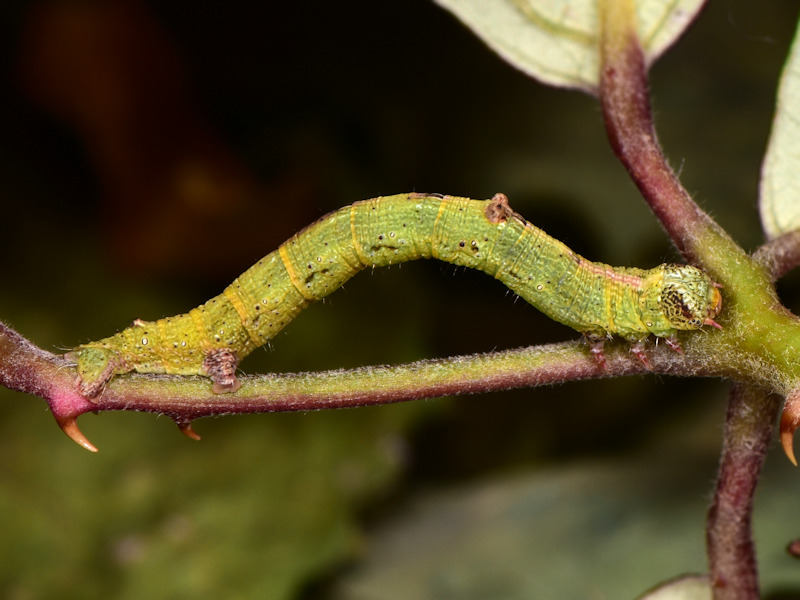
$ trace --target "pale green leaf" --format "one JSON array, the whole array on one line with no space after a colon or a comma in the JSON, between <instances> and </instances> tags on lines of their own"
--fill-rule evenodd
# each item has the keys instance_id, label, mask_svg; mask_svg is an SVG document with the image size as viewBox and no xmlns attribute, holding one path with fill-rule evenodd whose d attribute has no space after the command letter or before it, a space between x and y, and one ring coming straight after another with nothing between
<instances>
[{"instance_id":1,"label":"pale green leaf","mask_svg":"<svg viewBox=\"0 0 800 600\"><path fill-rule=\"evenodd\" d=\"M700 575L689 575L673 580L657 587L640 598L639 600L712 600L712 588L708 577Z\"/></svg>"},{"instance_id":2,"label":"pale green leaf","mask_svg":"<svg viewBox=\"0 0 800 600\"><path fill-rule=\"evenodd\" d=\"M800 227L800 35L796 32L794 41L784 68L779 87L776 110L773 121L772 130L765 159L762 167L759 208L763 227L768 237L772 238Z\"/></svg>"},{"instance_id":3,"label":"pale green leaf","mask_svg":"<svg viewBox=\"0 0 800 600\"><path fill-rule=\"evenodd\" d=\"M580 89L594 93L599 81L598 25L597 0L435 0L438 4L452 12L490 47L511 64L533 77L550 85ZM639 0L636 7L639 34L649 64L653 61L682 34L702 7L704 0Z\"/></svg>"}]
</instances>

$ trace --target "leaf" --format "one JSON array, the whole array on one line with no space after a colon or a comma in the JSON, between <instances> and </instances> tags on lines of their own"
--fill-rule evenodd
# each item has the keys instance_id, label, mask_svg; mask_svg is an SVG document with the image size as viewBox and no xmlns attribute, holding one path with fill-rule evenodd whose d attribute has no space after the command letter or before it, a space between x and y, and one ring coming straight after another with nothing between
<instances>
[{"instance_id":1,"label":"leaf","mask_svg":"<svg viewBox=\"0 0 800 600\"><path fill-rule=\"evenodd\" d=\"M798 101L800 92L800 23L780 80L775 113L770 138L761 173L759 209L763 228L769 239L800 227L800 203L797 198L800 193L800 105Z\"/></svg>"},{"instance_id":2,"label":"leaf","mask_svg":"<svg viewBox=\"0 0 800 600\"><path fill-rule=\"evenodd\" d=\"M365 544L370 551L340 579L335 600L435 600L534 599L711 600L709 580L702 575L673 577L675 573L698 573L707 569L704 529L707 504L704 494L716 464L712 423L720 405L712 402L704 413L687 413L656 436L638 455L624 460L585 458L550 468L473 480L469 483L413 494L402 508L372 529ZM753 517L758 526L755 533L763 598L795 598L787 592L798 590L797 562L788 558L784 547L796 533L794 526L787 531L786 512L800 493L800 478L794 477L787 461L767 461ZM677 446L676 435L688 443ZM670 579L655 588L652 584Z\"/></svg>"},{"instance_id":3,"label":"leaf","mask_svg":"<svg viewBox=\"0 0 800 600\"><path fill-rule=\"evenodd\" d=\"M596 0L501 0L435 0L436 3L452 12L491 48L507 61L527 74L549 85L580 89L594 94L599 82L598 17ZM704 0L642 0L636 3L639 35L649 65L653 63L686 29L704 4Z\"/></svg>"},{"instance_id":4,"label":"leaf","mask_svg":"<svg viewBox=\"0 0 800 600\"><path fill-rule=\"evenodd\" d=\"M639 600L712 600L712 589L708 577L700 575L691 575L681 577L661 585L642 596Z\"/></svg>"},{"instance_id":5,"label":"leaf","mask_svg":"<svg viewBox=\"0 0 800 600\"><path fill-rule=\"evenodd\" d=\"M409 508L373 531L367 556L343 578L336 600L421 600L501 598L505 600L614 598L629 600L673 574L704 569L703 526L704 505L701 490L709 474L693 468L691 473L665 460L634 466L613 462L584 462L576 465L475 482L468 485L419 494ZM686 596L680 600L699 600L703 597Z\"/></svg>"}]
</instances>

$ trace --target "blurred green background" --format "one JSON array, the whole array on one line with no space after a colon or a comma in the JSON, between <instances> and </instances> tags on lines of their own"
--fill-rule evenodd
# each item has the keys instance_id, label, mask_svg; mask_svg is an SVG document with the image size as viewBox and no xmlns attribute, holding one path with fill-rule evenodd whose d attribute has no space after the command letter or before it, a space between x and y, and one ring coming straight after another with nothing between
<instances>
[{"instance_id":1,"label":"blurred green background","mask_svg":"<svg viewBox=\"0 0 800 600\"><path fill-rule=\"evenodd\" d=\"M8 0L0 7L4 94L0 98L1 254L0 318L44 348L58 350L108 335L136 318L153 319L187 310L219 292L235 276L314 218L355 200L415 190L483 198L505 191L515 209L592 260L647 267L677 256L609 150L597 103L583 94L544 88L503 63L447 13L423 0L332 3L160 3L131 0L25 2ZM101 451L93 456L62 436L40 400L0 389L0 597L21 600L45 598L626 598L678 573L704 570L702 525L715 471L727 384L643 377L338 412L230 417L198 421L199 444L180 436L171 421L132 413L85 415L79 425ZM712 2L683 40L655 65L651 83L660 138L689 191L749 250L761 241L756 208L758 172L769 129L775 86L798 17L795 3ZM367 272L306 312L241 366L246 372L318 370L439 357L575 338L577 334L540 316L486 276L431 261ZM782 549L800 530L794 507L800 477L779 454L770 457L756 520L766 593L786 599L800 588L800 567ZM781 292L792 307L797 289L789 280Z\"/></svg>"}]
</instances>

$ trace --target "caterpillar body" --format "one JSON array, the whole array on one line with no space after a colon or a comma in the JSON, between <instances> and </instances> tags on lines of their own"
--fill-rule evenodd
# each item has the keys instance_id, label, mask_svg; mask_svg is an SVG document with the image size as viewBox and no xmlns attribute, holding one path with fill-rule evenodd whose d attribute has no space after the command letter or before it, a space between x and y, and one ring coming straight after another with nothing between
<instances>
[{"instance_id":1,"label":"caterpillar body","mask_svg":"<svg viewBox=\"0 0 800 600\"><path fill-rule=\"evenodd\" d=\"M664 264L652 269L618 268L586 260L515 213L502 193L485 202L464 198L412 193L366 200L334 211L302 230L239 276L218 296L187 313L150 322L135 320L132 326L108 338L79 346L67 356L77 363L79 392L93 399L114 375L130 371L209 376L215 393L232 392L240 387L235 373L240 359L272 338L308 304L329 295L363 268L389 265L421 258L433 258L486 272L549 317L586 335L598 360L603 363L602 340L615 335L630 341L642 359L641 344L651 334L665 339L678 351L675 332L717 325L713 320L722 308L719 290L706 274L693 266Z\"/></svg>"}]
</instances>

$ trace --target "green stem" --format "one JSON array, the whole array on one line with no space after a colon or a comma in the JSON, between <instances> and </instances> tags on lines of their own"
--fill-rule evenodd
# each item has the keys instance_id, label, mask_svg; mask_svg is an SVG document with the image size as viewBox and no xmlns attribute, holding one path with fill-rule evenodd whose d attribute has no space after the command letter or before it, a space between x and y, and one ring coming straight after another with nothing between
<instances>
[{"instance_id":1,"label":"green stem","mask_svg":"<svg viewBox=\"0 0 800 600\"><path fill-rule=\"evenodd\" d=\"M734 380L765 381L775 376L768 388L785 393L797 385L798 320L779 304L771 279L798 260L797 240L787 238L782 244L763 250L754 261L694 202L668 164L657 140L650 109L645 60L636 32L634 6L632 0L600 0L601 41L601 76L600 97L609 138L613 149L681 253L689 260L701 263L724 287L724 331L713 340L719 355L736 351L751 357L742 359ZM753 496L780 403L780 397L744 383L736 383L730 399L719 478L707 528L708 549L715 600L748 600L758 598L758 583L750 520ZM790 437L794 423L785 428Z\"/></svg>"},{"instance_id":2,"label":"green stem","mask_svg":"<svg viewBox=\"0 0 800 600\"><path fill-rule=\"evenodd\" d=\"M746 254L692 199L668 164L657 140L650 108L645 58L637 36L634 6L632 0L603 0L599 3L601 28L601 77L600 96L607 130L612 147L679 250L687 259L701 264L723 287L723 312L719 320L724 329L714 340L716 354L740 353L742 361L727 361L732 368L732 379L760 383L777 392L786 393L800 384L800 339L797 318L781 305L773 285L773 276L785 270L800 258L799 241L789 236L760 252L755 260Z\"/></svg>"},{"instance_id":3,"label":"green stem","mask_svg":"<svg viewBox=\"0 0 800 600\"><path fill-rule=\"evenodd\" d=\"M256 375L242 377L243 387L235 393L213 394L208 379L199 377L132 374L115 377L93 403L77 393L75 369L63 357L44 352L0 322L0 385L45 397L58 423L72 439L91 451L95 448L77 429L76 418L84 413L114 410L134 410L168 415L187 433L193 435L190 424L193 419L211 415L314 410L383 404L449 395L468 394L550 384L576 380L627 375L649 372L629 351L626 343L611 345L606 350L606 369L601 367L580 341L443 359L422 361L406 365L373 367L318 373ZM690 376L717 375L690 351L681 356L663 345L650 349L651 372Z\"/></svg>"}]
</instances>

